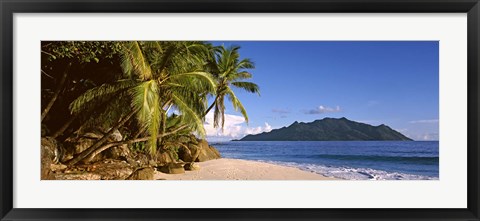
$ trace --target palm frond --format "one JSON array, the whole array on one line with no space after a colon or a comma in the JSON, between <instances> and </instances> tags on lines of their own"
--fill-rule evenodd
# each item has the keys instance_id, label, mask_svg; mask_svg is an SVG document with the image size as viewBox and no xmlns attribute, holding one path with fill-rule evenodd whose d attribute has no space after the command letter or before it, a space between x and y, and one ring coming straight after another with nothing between
<instances>
[{"instance_id":1,"label":"palm frond","mask_svg":"<svg viewBox=\"0 0 480 221\"><path fill-rule=\"evenodd\" d=\"M87 128L96 129L101 128L106 130L110 128L117 123L119 119L128 114L130 110L126 108L117 108L120 107L124 107L129 105L130 101L128 91L124 91L124 92L117 94L109 99L108 102L105 102L104 105L97 106L91 111L87 111L88 115L82 115L80 119L84 122L83 129L89 129Z\"/></svg>"},{"instance_id":2,"label":"palm frond","mask_svg":"<svg viewBox=\"0 0 480 221\"><path fill-rule=\"evenodd\" d=\"M254 69L255 67L254 63L250 60L250 59L246 58L244 59L239 62L238 63L236 68L239 69Z\"/></svg>"},{"instance_id":3,"label":"palm frond","mask_svg":"<svg viewBox=\"0 0 480 221\"><path fill-rule=\"evenodd\" d=\"M155 80L149 80L151 81L146 81L133 88L131 91L132 97L132 108L139 110L136 115L138 121L141 126L148 126L148 131L151 137L148 143L150 153L155 153L156 150L157 138L159 132L160 124L161 112L162 110L160 106L159 87Z\"/></svg>"},{"instance_id":4,"label":"palm frond","mask_svg":"<svg viewBox=\"0 0 480 221\"><path fill-rule=\"evenodd\" d=\"M142 49L140 42L136 41L125 43L124 49L121 58L122 58L121 65L124 73L131 78L135 77L139 78L143 80L147 80L152 78L153 74L150 64L147 58Z\"/></svg>"},{"instance_id":5,"label":"palm frond","mask_svg":"<svg viewBox=\"0 0 480 221\"><path fill-rule=\"evenodd\" d=\"M236 87L244 90L251 93L258 93L256 94L260 95L259 86L257 84L250 82L232 82L231 84Z\"/></svg>"},{"instance_id":6,"label":"palm frond","mask_svg":"<svg viewBox=\"0 0 480 221\"><path fill-rule=\"evenodd\" d=\"M234 78L237 80L241 80L248 79L252 78L252 74L246 71L240 71L242 72L238 72L235 76Z\"/></svg>"},{"instance_id":7,"label":"palm frond","mask_svg":"<svg viewBox=\"0 0 480 221\"><path fill-rule=\"evenodd\" d=\"M76 115L85 110L90 109L108 100L112 96L114 96L124 90L134 87L137 83L131 80L120 80L112 84L103 84L97 87L88 90L84 93L75 99L69 106L72 115Z\"/></svg>"},{"instance_id":8,"label":"palm frond","mask_svg":"<svg viewBox=\"0 0 480 221\"><path fill-rule=\"evenodd\" d=\"M190 72L188 73L184 73L176 74L169 77L178 82L179 82L183 81L181 85L186 86L190 86L193 88L197 85L201 85L203 90L209 91L213 91L216 86L216 84L212 77L209 73L203 72Z\"/></svg>"},{"instance_id":9,"label":"palm frond","mask_svg":"<svg viewBox=\"0 0 480 221\"><path fill-rule=\"evenodd\" d=\"M192 125L192 126L198 133L200 135L203 137L205 135L205 131L203 127L203 123L202 119L200 115L195 109L188 105L188 103L181 97L173 93L172 98L173 98L174 104L181 113L183 118Z\"/></svg>"},{"instance_id":10,"label":"palm frond","mask_svg":"<svg viewBox=\"0 0 480 221\"><path fill-rule=\"evenodd\" d=\"M238 99L232 90L229 88L227 92L227 96L232 103L233 106L236 111L240 111L244 118L247 124L249 120L247 113L243 105Z\"/></svg>"}]
</instances>

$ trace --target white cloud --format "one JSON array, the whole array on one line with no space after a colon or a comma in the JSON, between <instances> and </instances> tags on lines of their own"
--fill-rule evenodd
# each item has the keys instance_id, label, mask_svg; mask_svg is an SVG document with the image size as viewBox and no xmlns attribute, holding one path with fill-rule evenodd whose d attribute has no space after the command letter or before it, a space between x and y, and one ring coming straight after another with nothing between
<instances>
[{"instance_id":1,"label":"white cloud","mask_svg":"<svg viewBox=\"0 0 480 221\"><path fill-rule=\"evenodd\" d=\"M395 129L395 130L412 139L416 141L438 141L439 139L439 133L433 132L428 133L424 132L416 133L410 130L406 129Z\"/></svg>"},{"instance_id":2,"label":"white cloud","mask_svg":"<svg viewBox=\"0 0 480 221\"><path fill-rule=\"evenodd\" d=\"M439 119L429 119L427 120L422 120L410 121L409 123L415 124L420 123L438 123L439 121Z\"/></svg>"},{"instance_id":3,"label":"white cloud","mask_svg":"<svg viewBox=\"0 0 480 221\"><path fill-rule=\"evenodd\" d=\"M248 127L245 130L245 135L248 134L257 134L265 132L270 132L272 129L271 125L269 125L269 124L265 122L265 123L264 127L259 126L257 127L252 128Z\"/></svg>"},{"instance_id":4,"label":"white cloud","mask_svg":"<svg viewBox=\"0 0 480 221\"><path fill-rule=\"evenodd\" d=\"M411 136L410 138L411 138L418 141L438 141L439 139L439 134L437 133L422 133L424 134L419 134Z\"/></svg>"},{"instance_id":5,"label":"white cloud","mask_svg":"<svg viewBox=\"0 0 480 221\"><path fill-rule=\"evenodd\" d=\"M437 133L431 133L429 134L424 134L422 138L422 140L439 140L439 134Z\"/></svg>"},{"instance_id":6,"label":"white cloud","mask_svg":"<svg viewBox=\"0 0 480 221\"><path fill-rule=\"evenodd\" d=\"M334 108L321 105L316 108L311 110L306 111L305 113L308 114L320 114L327 113L340 112L341 110L339 106L337 106Z\"/></svg>"},{"instance_id":7,"label":"white cloud","mask_svg":"<svg viewBox=\"0 0 480 221\"><path fill-rule=\"evenodd\" d=\"M213 112L206 114L204 127L206 132L207 137L216 139L223 138L234 139L241 138L249 134L256 134L264 132L268 132L272 130L272 127L266 121L264 126L252 127L247 126L243 117L236 115L225 114L225 122L223 132L221 128L214 128L213 117Z\"/></svg>"},{"instance_id":8,"label":"white cloud","mask_svg":"<svg viewBox=\"0 0 480 221\"><path fill-rule=\"evenodd\" d=\"M372 125L378 122L379 121L373 120L355 120L355 121L366 124L371 124Z\"/></svg>"}]
</instances>

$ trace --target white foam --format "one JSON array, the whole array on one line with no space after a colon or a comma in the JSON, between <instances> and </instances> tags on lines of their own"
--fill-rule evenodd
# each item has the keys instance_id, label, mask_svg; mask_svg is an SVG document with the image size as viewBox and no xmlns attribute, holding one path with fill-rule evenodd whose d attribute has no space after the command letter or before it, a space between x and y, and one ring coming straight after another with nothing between
<instances>
[{"instance_id":1,"label":"white foam","mask_svg":"<svg viewBox=\"0 0 480 221\"><path fill-rule=\"evenodd\" d=\"M293 167L306 171L314 172L327 177L331 177L349 180L438 180L438 177L425 176L395 172L390 172L368 168L337 167L320 165L310 164L302 164L290 162L268 161L261 161L264 162L271 163L281 165Z\"/></svg>"}]
</instances>

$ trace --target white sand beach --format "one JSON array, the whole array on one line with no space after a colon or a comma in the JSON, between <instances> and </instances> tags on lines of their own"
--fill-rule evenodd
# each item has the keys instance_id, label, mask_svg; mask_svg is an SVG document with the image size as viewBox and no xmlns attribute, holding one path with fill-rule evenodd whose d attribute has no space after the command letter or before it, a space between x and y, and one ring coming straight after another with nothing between
<instances>
[{"instance_id":1,"label":"white sand beach","mask_svg":"<svg viewBox=\"0 0 480 221\"><path fill-rule=\"evenodd\" d=\"M212 160L204 162L196 163L200 166L200 170L192 171L187 171L183 174L167 174L160 172L155 172L155 179L178 180L335 180L335 178L324 177L324 176L311 172L303 171L299 169L291 167L283 166L267 163L253 161L236 159L229 159L221 158L223 159Z\"/></svg>"}]
</instances>

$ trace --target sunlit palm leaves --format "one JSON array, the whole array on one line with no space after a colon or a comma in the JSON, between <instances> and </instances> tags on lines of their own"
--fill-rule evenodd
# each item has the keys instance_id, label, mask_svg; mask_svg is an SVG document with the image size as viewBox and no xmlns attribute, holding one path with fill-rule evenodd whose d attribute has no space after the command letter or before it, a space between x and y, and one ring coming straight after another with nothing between
<instances>
[{"instance_id":1,"label":"sunlit palm leaves","mask_svg":"<svg viewBox=\"0 0 480 221\"><path fill-rule=\"evenodd\" d=\"M122 56L122 63L121 63L123 71L126 75L130 77L134 75L138 77L142 80L152 79L152 70L150 65L148 59L143 51L141 46L139 42L135 41L133 42L128 42L124 44L124 48Z\"/></svg>"},{"instance_id":2,"label":"sunlit palm leaves","mask_svg":"<svg viewBox=\"0 0 480 221\"><path fill-rule=\"evenodd\" d=\"M248 116L245 109L242 104L235 95L230 86L245 90L247 92L259 94L259 87L254 83L243 81L252 77L251 73L250 73L245 70L254 68L254 64L248 59L244 59L240 60L240 56L238 50L241 48L238 46L234 46L227 48L220 46L215 51L215 56L214 65L210 64L208 66L214 75L217 81L216 96L213 105L215 105L214 114L214 126L217 127L221 125L223 129L225 120L224 114L225 112L225 106L224 102L225 96L232 102L234 109L241 112L241 113L248 124Z\"/></svg>"},{"instance_id":3,"label":"sunlit palm leaves","mask_svg":"<svg viewBox=\"0 0 480 221\"><path fill-rule=\"evenodd\" d=\"M159 88L155 80L150 80L138 84L136 87L132 88L131 92L132 96L132 108L138 108L138 111L136 115L138 122L141 126L147 125L151 138L148 145L150 152L154 153L157 142L157 136L159 132L161 111L159 94L158 91Z\"/></svg>"},{"instance_id":4,"label":"sunlit palm leaves","mask_svg":"<svg viewBox=\"0 0 480 221\"><path fill-rule=\"evenodd\" d=\"M190 126L194 130L200 135L204 134L202 115L205 110L205 99L206 93L212 92L216 86L210 74L203 71L206 56L208 56L208 51L206 45L201 42L131 42L124 54L123 65L124 71L129 78L139 79L143 82L134 89L132 107L140 110L137 115L138 125L148 127L148 133L151 137L149 144L150 153L156 152L157 140L157 134L165 132L166 128L167 114L167 109L173 107L180 112L181 116Z\"/></svg>"}]
</instances>

